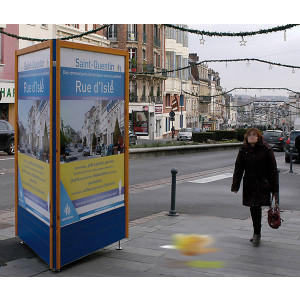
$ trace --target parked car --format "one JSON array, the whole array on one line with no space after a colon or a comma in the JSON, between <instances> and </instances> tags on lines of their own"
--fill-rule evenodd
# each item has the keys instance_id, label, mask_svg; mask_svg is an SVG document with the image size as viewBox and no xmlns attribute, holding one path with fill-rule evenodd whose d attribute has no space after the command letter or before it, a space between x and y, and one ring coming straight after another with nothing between
<instances>
[{"instance_id":1,"label":"parked car","mask_svg":"<svg viewBox=\"0 0 300 300\"><path fill-rule=\"evenodd\" d=\"M282 151L284 151L286 147L287 136L286 133L280 130L266 130L263 134L264 141L270 145L273 149L279 149Z\"/></svg>"},{"instance_id":2,"label":"parked car","mask_svg":"<svg viewBox=\"0 0 300 300\"><path fill-rule=\"evenodd\" d=\"M182 128L177 135L177 139L178 141L183 140L191 140L192 138L192 128Z\"/></svg>"},{"instance_id":3,"label":"parked car","mask_svg":"<svg viewBox=\"0 0 300 300\"><path fill-rule=\"evenodd\" d=\"M7 152L9 155L13 155L15 151L14 138L14 130L10 123L4 120L0 120L0 150L3 151Z\"/></svg>"},{"instance_id":4,"label":"parked car","mask_svg":"<svg viewBox=\"0 0 300 300\"><path fill-rule=\"evenodd\" d=\"M202 132L202 128L198 128L197 127L193 128L193 132Z\"/></svg>"},{"instance_id":5,"label":"parked car","mask_svg":"<svg viewBox=\"0 0 300 300\"><path fill-rule=\"evenodd\" d=\"M99 154L101 155L102 148L101 145L96 145L95 149L95 153L96 155Z\"/></svg>"},{"instance_id":6,"label":"parked car","mask_svg":"<svg viewBox=\"0 0 300 300\"><path fill-rule=\"evenodd\" d=\"M136 145L137 141L137 135L133 132L130 130L129 131L129 145Z\"/></svg>"},{"instance_id":7,"label":"parked car","mask_svg":"<svg viewBox=\"0 0 300 300\"><path fill-rule=\"evenodd\" d=\"M83 148L83 154L81 155L86 156L90 155L90 147L86 146Z\"/></svg>"},{"instance_id":8,"label":"parked car","mask_svg":"<svg viewBox=\"0 0 300 300\"><path fill-rule=\"evenodd\" d=\"M82 152L83 150L83 146L84 145L80 144L78 146L78 152Z\"/></svg>"},{"instance_id":9,"label":"parked car","mask_svg":"<svg viewBox=\"0 0 300 300\"><path fill-rule=\"evenodd\" d=\"M292 130L288 139L286 143L285 157L285 161L286 163L290 163L290 152L292 147L293 147L292 156L293 159L297 159L299 158L297 149L295 149L295 140L298 135L300 135L300 131L299 129L297 130Z\"/></svg>"}]
</instances>

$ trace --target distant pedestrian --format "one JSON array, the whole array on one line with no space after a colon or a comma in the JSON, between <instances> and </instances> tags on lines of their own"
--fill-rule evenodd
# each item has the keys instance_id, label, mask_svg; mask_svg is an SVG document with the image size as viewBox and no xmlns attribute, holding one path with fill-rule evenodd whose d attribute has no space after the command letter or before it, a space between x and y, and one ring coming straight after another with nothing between
<instances>
[{"instance_id":1,"label":"distant pedestrian","mask_svg":"<svg viewBox=\"0 0 300 300\"><path fill-rule=\"evenodd\" d=\"M271 192L275 197L275 203L278 203L278 197L279 189L277 163L272 149L268 144L264 142L261 132L255 128L249 128L244 137L244 142L239 151L236 160L231 189L231 191L237 193L239 190L241 181L243 176L243 193L242 197L244 206L249 206L254 230L254 234L250 240L255 245L259 245L261 237L261 228L262 206L271 206Z\"/></svg>"},{"instance_id":2,"label":"distant pedestrian","mask_svg":"<svg viewBox=\"0 0 300 300\"><path fill-rule=\"evenodd\" d=\"M173 125L171 130L172 132L172 139L174 139L175 131L175 127Z\"/></svg>"}]
</instances>

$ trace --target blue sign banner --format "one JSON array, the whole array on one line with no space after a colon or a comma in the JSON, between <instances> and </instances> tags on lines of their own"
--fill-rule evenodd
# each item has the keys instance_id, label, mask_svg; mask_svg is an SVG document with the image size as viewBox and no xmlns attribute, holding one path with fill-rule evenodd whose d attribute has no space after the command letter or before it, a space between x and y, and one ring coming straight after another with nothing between
<instances>
[{"instance_id":1,"label":"blue sign banner","mask_svg":"<svg viewBox=\"0 0 300 300\"><path fill-rule=\"evenodd\" d=\"M26 71L18 72L18 100L50 100L50 68L44 68L42 69L38 69Z\"/></svg>"},{"instance_id":2,"label":"blue sign banner","mask_svg":"<svg viewBox=\"0 0 300 300\"><path fill-rule=\"evenodd\" d=\"M60 92L61 96L61 100L92 100L96 99L101 100L124 100L125 94L125 86L124 73L120 72L104 71L85 69L74 68L68 67L61 67L61 90Z\"/></svg>"}]
</instances>

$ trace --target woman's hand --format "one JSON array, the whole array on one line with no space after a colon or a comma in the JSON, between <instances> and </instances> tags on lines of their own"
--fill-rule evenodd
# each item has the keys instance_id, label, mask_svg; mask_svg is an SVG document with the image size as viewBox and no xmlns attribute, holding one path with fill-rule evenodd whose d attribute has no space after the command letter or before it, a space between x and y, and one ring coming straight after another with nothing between
<instances>
[{"instance_id":1,"label":"woman's hand","mask_svg":"<svg viewBox=\"0 0 300 300\"><path fill-rule=\"evenodd\" d=\"M279 203L279 197L278 193L272 193L272 197L276 198L275 199L275 205L277 205L278 207Z\"/></svg>"}]
</instances>

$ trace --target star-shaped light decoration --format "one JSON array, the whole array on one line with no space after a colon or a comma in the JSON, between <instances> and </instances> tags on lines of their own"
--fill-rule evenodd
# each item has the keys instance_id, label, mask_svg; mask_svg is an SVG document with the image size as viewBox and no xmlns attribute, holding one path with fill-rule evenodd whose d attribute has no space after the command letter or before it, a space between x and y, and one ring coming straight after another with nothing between
<instances>
[{"instance_id":1,"label":"star-shaped light decoration","mask_svg":"<svg viewBox=\"0 0 300 300\"><path fill-rule=\"evenodd\" d=\"M240 42L240 46L246 46L247 41L245 41L243 36L242 35L242 40Z\"/></svg>"},{"instance_id":2,"label":"star-shaped light decoration","mask_svg":"<svg viewBox=\"0 0 300 300\"><path fill-rule=\"evenodd\" d=\"M205 41L204 37L203 39L203 34L202 37L199 41L200 41L200 44L204 45Z\"/></svg>"},{"instance_id":3,"label":"star-shaped light decoration","mask_svg":"<svg viewBox=\"0 0 300 300\"><path fill-rule=\"evenodd\" d=\"M246 64L247 66L251 66L250 65L249 59Z\"/></svg>"},{"instance_id":4,"label":"star-shaped light decoration","mask_svg":"<svg viewBox=\"0 0 300 300\"><path fill-rule=\"evenodd\" d=\"M270 69L272 69L272 65L270 63L269 68Z\"/></svg>"},{"instance_id":5,"label":"star-shaped light decoration","mask_svg":"<svg viewBox=\"0 0 300 300\"><path fill-rule=\"evenodd\" d=\"M295 69L293 67L292 72L293 73L295 73Z\"/></svg>"}]
</instances>

